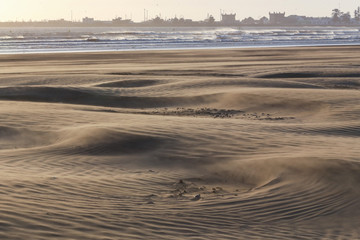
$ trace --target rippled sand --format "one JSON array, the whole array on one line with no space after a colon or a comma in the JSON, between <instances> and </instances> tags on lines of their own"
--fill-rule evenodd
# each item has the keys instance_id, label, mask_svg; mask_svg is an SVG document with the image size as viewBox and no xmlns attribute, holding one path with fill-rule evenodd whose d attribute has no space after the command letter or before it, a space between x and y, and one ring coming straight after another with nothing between
<instances>
[{"instance_id":1,"label":"rippled sand","mask_svg":"<svg viewBox=\"0 0 360 240\"><path fill-rule=\"evenodd\" d=\"M339 47L159 51L107 53L74 53L11 55L0 55L0 239L268 239L360 239L360 47Z\"/></svg>"}]
</instances>

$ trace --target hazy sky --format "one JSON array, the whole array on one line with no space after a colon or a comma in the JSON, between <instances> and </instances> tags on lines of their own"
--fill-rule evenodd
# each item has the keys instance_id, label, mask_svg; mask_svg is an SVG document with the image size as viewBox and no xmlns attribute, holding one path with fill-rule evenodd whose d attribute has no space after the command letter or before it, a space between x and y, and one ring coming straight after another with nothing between
<instances>
[{"instance_id":1,"label":"hazy sky","mask_svg":"<svg viewBox=\"0 0 360 240\"><path fill-rule=\"evenodd\" d=\"M242 19L249 16L256 18L263 16L268 16L268 11L285 11L287 15L295 14L313 16L330 16L331 10L340 6L341 10L345 12L349 11L353 15L354 10L360 5L360 0L180 0L76 0L0 0L0 21L17 20L19 21L33 19L33 20L56 19L64 18L70 20L72 15L74 20L79 20L86 16L92 17L103 20L119 17L128 18L132 17L133 21L143 21L144 9L148 10L150 19L160 14L164 18L171 18L175 16L200 20L205 19L208 13L212 14L218 21L220 9L228 13L232 12L237 14L237 19Z\"/></svg>"}]
</instances>

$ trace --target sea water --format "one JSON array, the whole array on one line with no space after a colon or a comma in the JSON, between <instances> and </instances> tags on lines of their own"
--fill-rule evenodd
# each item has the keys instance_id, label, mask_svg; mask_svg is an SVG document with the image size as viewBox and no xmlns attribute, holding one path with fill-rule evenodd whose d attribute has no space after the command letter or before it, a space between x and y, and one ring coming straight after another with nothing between
<instances>
[{"instance_id":1,"label":"sea water","mask_svg":"<svg viewBox=\"0 0 360 240\"><path fill-rule=\"evenodd\" d=\"M47 28L40 27L36 28L0 28L0 53L22 53L55 52L108 51L140 50L153 49L175 49L220 48L265 47L298 46L339 45L360 45L360 27L230 27L214 28L184 27L180 28L160 27L145 28L139 27L98 27L86 28L80 27L74 28Z\"/></svg>"}]
</instances>

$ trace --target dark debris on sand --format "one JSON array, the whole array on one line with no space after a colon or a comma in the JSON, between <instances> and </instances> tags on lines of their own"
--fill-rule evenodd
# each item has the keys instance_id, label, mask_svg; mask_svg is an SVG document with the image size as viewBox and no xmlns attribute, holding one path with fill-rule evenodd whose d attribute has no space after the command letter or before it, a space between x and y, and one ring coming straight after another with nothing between
<instances>
[{"instance_id":1,"label":"dark debris on sand","mask_svg":"<svg viewBox=\"0 0 360 240\"><path fill-rule=\"evenodd\" d=\"M207 187L202 185L198 185L194 182L190 181L179 180L179 181L173 184L172 185L172 190L170 191L170 195L167 195L168 198L172 198L178 200L195 201L206 200L207 197L212 196L220 197L229 196L238 196L239 190L233 191L231 190L230 192L222 188L223 187L213 186L214 187L209 186Z\"/></svg>"},{"instance_id":2,"label":"dark debris on sand","mask_svg":"<svg viewBox=\"0 0 360 240\"><path fill-rule=\"evenodd\" d=\"M139 111L132 111L130 112L125 110L105 109L92 109L86 111L96 111L112 113L127 113L136 114L155 115L168 116L191 117L198 117L220 119L245 119L250 120L273 121L295 120L295 117L274 116L268 113L257 113L255 112L251 113L240 110L228 109L205 108L175 108L171 109L167 108L156 108L155 110Z\"/></svg>"},{"instance_id":3,"label":"dark debris on sand","mask_svg":"<svg viewBox=\"0 0 360 240\"><path fill-rule=\"evenodd\" d=\"M217 119L226 119L233 118L240 119L261 120L276 121L283 120L287 120L296 119L293 117L286 117L272 116L271 114L261 113L247 113L241 110L226 109L206 108L183 108L169 109L166 108L162 109L157 109L154 111L146 112L146 114L158 115L171 116L175 116L198 117L208 117Z\"/></svg>"},{"instance_id":4,"label":"dark debris on sand","mask_svg":"<svg viewBox=\"0 0 360 240\"><path fill-rule=\"evenodd\" d=\"M231 118L237 115L244 113L243 111L237 110L220 109L204 108L199 108L195 109L191 108L177 108L174 110L170 110L166 108L165 109L161 109L151 112L151 114L159 115L180 116L204 117L221 118Z\"/></svg>"}]
</instances>

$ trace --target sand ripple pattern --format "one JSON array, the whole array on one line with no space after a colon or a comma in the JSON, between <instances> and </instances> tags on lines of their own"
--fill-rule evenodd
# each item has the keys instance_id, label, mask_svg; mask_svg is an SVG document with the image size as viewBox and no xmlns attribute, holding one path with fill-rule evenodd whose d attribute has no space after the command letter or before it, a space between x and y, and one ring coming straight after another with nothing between
<instances>
[{"instance_id":1,"label":"sand ripple pattern","mask_svg":"<svg viewBox=\"0 0 360 240\"><path fill-rule=\"evenodd\" d=\"M25 55L0 56L2 68L0 95L0 239L233 239L359 239L360 190L360 91L360 73L356 64L360 59L356 52L359 47L328 47L324 48L306 48L178 51Z\"/></svg>"}]
</instances>

